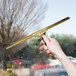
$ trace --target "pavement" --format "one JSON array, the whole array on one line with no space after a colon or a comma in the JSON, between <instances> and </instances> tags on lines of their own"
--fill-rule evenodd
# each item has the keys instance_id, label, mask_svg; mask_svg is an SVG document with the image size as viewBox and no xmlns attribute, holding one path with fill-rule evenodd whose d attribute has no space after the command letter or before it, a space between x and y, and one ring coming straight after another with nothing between
<instances>
[{"instance_id":1,"label":"pavement","mask_svg":"<svg viewBox=\"0 0 76 76\"><path fill-rule=\"evenodd\" d=\"M20 70L21 69L16 69L12 71L18 75L16 76L30 76L30 68L23 68ZM3 75L3 72L0 68L0 76L5 76L7 75Z\"/></svg>"},{"instance_id":2,"label":"pavement","mask_svg":"<svg viewBox=\"0 0 76 76\"><path fill-rule=\"evenodd\" d=\"M23 68L20 70L21 69L16 69L12 71L18 75L16 76L30 76L30 68Z\"/></svg>"},{"instance_id":3,"label":"pavement","mask_svg":"<svg viewBox=\"0 0 76 76\"><path fill-rule=\"evenodd\" d=\"M3 72L3 69L0 69L0 76L5 76Z\"/></svg>"}]
</instances>

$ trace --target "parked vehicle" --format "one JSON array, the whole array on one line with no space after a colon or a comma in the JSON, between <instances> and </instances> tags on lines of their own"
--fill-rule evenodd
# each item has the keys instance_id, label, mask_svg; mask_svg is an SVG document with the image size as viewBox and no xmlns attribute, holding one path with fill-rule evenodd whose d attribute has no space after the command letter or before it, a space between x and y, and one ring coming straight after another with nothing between
<instances>
[{"instance_id":1,"label":"parked vehicle","mask_svg":"<svg viewBox=\"0 0 76 76\"><path fill-rule=\"evenodd\" d=\"M15 61L14 59L13 64L24 64L24 60L18 59L16 60Z\"/></svg>"},{"instance_id":2,"label":"parked vehicle","mask_svg":"<svg viewBox=\"0 0 76 76\"><path fill-rule=\"evenodd\" d=\"M31 76L68 76L67 71L66 73L65 69L55 69L45 68L47 69L42 69L34 71L32 75L31 73Z\"/></svg>"},{"instance_id":3,"label":"parked vehicle","mask_svg":"<svg viewBox=\"0 0 76 76\"><path fill-rule=\"evenodd\" d=\"M35 64L31 66L31 70L34 71L41 69L47 68L51 68L52 67L48 64L38 64L40 63L36 64L38 63Z\"/></svg>"}]
</instances>

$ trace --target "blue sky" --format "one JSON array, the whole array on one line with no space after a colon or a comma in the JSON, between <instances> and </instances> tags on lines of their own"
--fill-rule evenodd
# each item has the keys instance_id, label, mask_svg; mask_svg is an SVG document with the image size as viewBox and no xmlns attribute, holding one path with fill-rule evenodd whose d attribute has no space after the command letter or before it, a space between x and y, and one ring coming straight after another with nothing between
<instances>
[{"instance_id":1,"label":"blue sky","mask_svg":"<svg viewBox=\"0 0 76 76\"><path fill-rule=\"evenodd\" d=\"M47 9L46 13L45 14L45 18L42 23L42 27L45 27L49 25L62 19L68 16L70 17L70 20L67 21L47 31L48 36L49 35L53 34L51 33L58 34L71 34L75 36L76 36L76 0L46 0L48 8Z\"/></svg>"}]
</instances>

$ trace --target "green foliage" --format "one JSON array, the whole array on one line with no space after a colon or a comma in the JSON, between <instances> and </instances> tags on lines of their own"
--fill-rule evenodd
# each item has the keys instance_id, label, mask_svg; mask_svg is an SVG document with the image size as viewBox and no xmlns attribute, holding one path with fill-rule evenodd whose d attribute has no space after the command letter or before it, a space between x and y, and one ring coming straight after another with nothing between
<instances>
[{"instance_id":1,"label":"green foliage","mask_svg":"<svg viewBox=\"0 0 76 76\"><path fill-rule=\"evenodd\" d=\"M12 68L12 65L10 64L6 64L7 69L8 68Z\"/></svg>"},{"instance_id":2,"label":"green foliage","mask_svg":"<svg viewBox=\"0 0 76 76\"><path fill-rule=\"evenodd\" d=\"M13 74L11 70L10 70L9 70L6 76L17 76L14 72Z\"/></svg>"},{"instance_id":3,"label":"green foliage","mask_svg":"<svg viewBox=\"0 0 76 76\"><path fill-rule=\"evenodd\" d=\"M64 52L68 55L72 56L76 56L76 50L75 52L76 48L76 44L75 46L76 42L76 37L75 37L72 35L63 35L65 34L60 35L56 34L57 35L52 34L51 37L56 39L58 41L62 48Z\"/></svg>"},{"instance_id":4,"label":"green foliage","mask_svg":"<svg viewBox=\"0 0 76 76\"><path fill-rule=\"evenodd\" d=\"M39 44L41 39L35 38L34 38L30 40L28 45L27 45L21 50L14 55L16 59L17 55L18 57L22 57L24 59L31 59L40 58L40 59L45 57L49 57L49 55L45 52L42 51L44 50L40 51L39 48L40 47ZM75 57L76 55L76 37L75 37L72 35L63 35L65 34L60 35L56 34L57 35L52 34L51 37L56 39L58 41L62 48L66 55L67 54L69 56L71 56Z\"/></svg>"},{"instance_id":5,"label":"green foliage","mask_svg":"<svg viewBox=\"0 0 76 76\"><path fill-rule=\"evenodd\" d=\"M39 49L40 45L39 47L40 40L39 42L38 38L34 38L29 41L29 45L27 45L20 51L15 54L15 59L17 56L21 57L21 55L23 59L31 59L40 58L40 59L44 57L45 56L49 56L44 52L42 51L44 50L40 51Z\"/></svg>"}]
</instances>

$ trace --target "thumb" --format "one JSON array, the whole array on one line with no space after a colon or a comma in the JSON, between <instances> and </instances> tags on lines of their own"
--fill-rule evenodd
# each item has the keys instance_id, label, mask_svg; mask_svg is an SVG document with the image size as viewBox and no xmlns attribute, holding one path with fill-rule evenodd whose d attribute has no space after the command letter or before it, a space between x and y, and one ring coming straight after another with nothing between
<instances>
[{"instance_id":1,"label":"thumb","mask_svg":"<svg viewBox=\"0 0 76 76\"><path fill-rule=\"evenodd\" d=\"M43 36L42 36L46 44L50 43L48 42L52 40L48 40L50 39L45 35Z\"/></svg>"}]
</instances>

